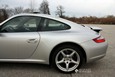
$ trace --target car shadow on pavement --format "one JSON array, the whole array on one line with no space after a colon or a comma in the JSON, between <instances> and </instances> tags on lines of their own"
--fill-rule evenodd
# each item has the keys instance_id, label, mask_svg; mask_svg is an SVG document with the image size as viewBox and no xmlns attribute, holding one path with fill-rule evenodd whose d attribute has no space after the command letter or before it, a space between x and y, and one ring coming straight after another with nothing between
<instances>
[{"instance_id":1,"label":"car shadow on pavement","mask_svg":"<svg viewBox=\"0 0 115 77\"><path fill-rule=\"evenodd\" d=\"M30 72L34 71L45 72L43 73L48 72L59 73L59 71L58 70L54 68L49 65L42 64L32 63L11 63L5 62L1 62L0 65L0 73L3 69L5 72L5 70L9 71L13 70L11 71L30 71ZM101 61L96 62L98 61L90 63L89 63L82 66L81 69L91 69L96 67L100 65Z\"/></svg>"},{"instance_id":2,"label":"car shadow on pavement","mask_svg":"<svg viewBox=\"0 0 115 77\"><path fill-rule=\"evenodd\" d=\"M99 76L101 76L100 68L102 71L103 69L103 67L101 67L105 64L104 63L103 61L105 60L100 60L98 61L86 64L82 66L78 73L67 74L65 73L60 73L59 71L52 67L48 65L33 63L5 63L7 62L3 63L4 62L0 63L0 76L3 77L21 77L19 76L24 77L77 77L75 76L83 77L87 75L87 76L94 75L92 74L97 75L99 73L100 73Z\"/></svg>"},{"instance_id":3,"label":"car shadow on pavement","mask_svg":"<svg viewBox=\"0 0 115 77\"><path fill-rule=\"evenodd\" d=\"M0 76L3 77L57 77L62 76L60 77L70 77L71 74L69 74L69 76L66 75L68 74L61 73L52 67L48 65L33 63L8 63L4 62L6 63L0 63Z\"/></svg>"}]
</instances>

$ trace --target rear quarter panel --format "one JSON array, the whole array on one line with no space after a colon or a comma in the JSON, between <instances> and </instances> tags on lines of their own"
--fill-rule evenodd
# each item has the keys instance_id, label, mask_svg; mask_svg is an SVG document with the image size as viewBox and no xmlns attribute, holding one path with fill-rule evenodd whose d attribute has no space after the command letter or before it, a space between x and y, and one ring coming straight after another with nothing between
<instances>
[{"instance_id":1,"label":"rear quarter panel","mask_svg":"<svg viewBox=\"0 0 115 77\"><path fill-rule=\"evenodd\" d=\"M38 59L43 61L43 63L48 64L49 64L49 57L52 50L55 46L61 43L68 42L70 42L75 43L81 46L82 48L81 43L82 43L92 39L93 38L98 36L100 35L93 35L95 34L92 35L87 33L83 34L85 33L81 33L76 31L52 31L46 32L48 31L44 32L39 32L40 36L40 42L35 52L31 57L33 59Z\"/></svg>"}]
</instances>

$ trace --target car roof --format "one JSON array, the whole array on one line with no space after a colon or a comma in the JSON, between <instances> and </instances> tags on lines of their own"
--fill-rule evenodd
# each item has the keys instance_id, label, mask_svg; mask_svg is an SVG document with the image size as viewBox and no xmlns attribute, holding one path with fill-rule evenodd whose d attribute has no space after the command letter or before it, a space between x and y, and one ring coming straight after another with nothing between
<instances>
[{"instance_id":1,"label":"car roof","mask_svg":"<svg viewBox=\"0 0 115 77\"><path fill-rule=\"evenodd\" d=\"M22 14L13 15L16 16L36 16L48 18L56 18L54 16L46 14L37 14L25 13L20 13Z\"/></svg>"},{"instance_id":2,"label":"car roof","mask_svg":"<svg viewBox=\"0 0 115 77\"><path fill-rule=\"evenodd\" d=\"M59 21L69 25L76 24L78 24L73 22L72 22L68 20L58 17L46 14L37 14L25 13L21 13L23 14L18 14L11 17L14 18L12 17L23 16L35 16L47 18Z\"/></svg>"},{"instance_id":3,"label":"car roof","mask_svg":"<svg viewBox=\"0 0 115 77\"><path fill-rule=\"evenodd\" d=\"M78 29L82 27L82 26L78 24L68 20L58 17L50 15L44 14L37 14L25 13L21 13L23 14L18 14L11 17L1 23L2 24L15 17L22 16L35 16L47 18L59 21L68 25L71 26L71 29Z\"/></svg>"}]
</instances>

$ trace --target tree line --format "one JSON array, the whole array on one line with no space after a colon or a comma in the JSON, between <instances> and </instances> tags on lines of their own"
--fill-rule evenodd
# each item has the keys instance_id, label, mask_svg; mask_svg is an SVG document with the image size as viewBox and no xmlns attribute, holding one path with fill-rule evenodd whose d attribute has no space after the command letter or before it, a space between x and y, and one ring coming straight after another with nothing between
<instances>
[{"instance_id":1,"label":"tree line","mask_svg":"<svg viewBox=\"0 0 115 77\"><path fill-rule=\"evenodd\" d=\"M39 12L41 14L50 14L48 15L52 14L50 12L49 4L47 0L43 0L41 4L38 6L41 6L37 9L35 9L35 4L34 0L30 0L29 8L24 8L20 6L20 7L11 8L10 9L8 5L4 5L1 7L0 8L0 22L1 22L8 18L9 17L10 17L16 14L25 13L32 13L35 12L33 13ZM65 11L63 6L62 5L58 5L56 8L55 15L68 20L81 24L115 24L115 16L111 15L105 16L107 17L102 17L90 16L76 17L70 17L65 15L66 12Z\"/></svg>"},{"instance_id":2,"label":"tree line","mask_svg":"<svg viewBox=\"0 0 115 77\"><path fill-rule=\"evenodd\" d=\"M111 15L109 15L105 17L100 17L90 16L78 17L80 18L74 17L70 17L64 16L63 18L67 19L74 22L81 24L115 24L115 16Z\"/></svg>"}]
</instances>

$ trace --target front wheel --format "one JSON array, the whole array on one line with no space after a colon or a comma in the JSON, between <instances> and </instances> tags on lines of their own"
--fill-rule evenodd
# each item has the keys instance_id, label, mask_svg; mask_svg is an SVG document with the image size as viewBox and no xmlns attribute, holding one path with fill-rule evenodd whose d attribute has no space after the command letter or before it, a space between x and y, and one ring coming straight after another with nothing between
<instances>
[{"instance_id":1,"label":"front wheel","mask_svg":"<svg viewBox=\"0 0 115 77\"><path fill-rule=\"evenodd\" d=\"M81 50L77 47L69 45L64 45L64 46L57 48L54 55L53 61L55 65L55 67L59 69L60 71L68 73L70 72L74 72L78 67L79 69L79 67L82 63L83 60L81 59L83 59L82 54L80 51Z\"/></svg>"}]
</instances>

